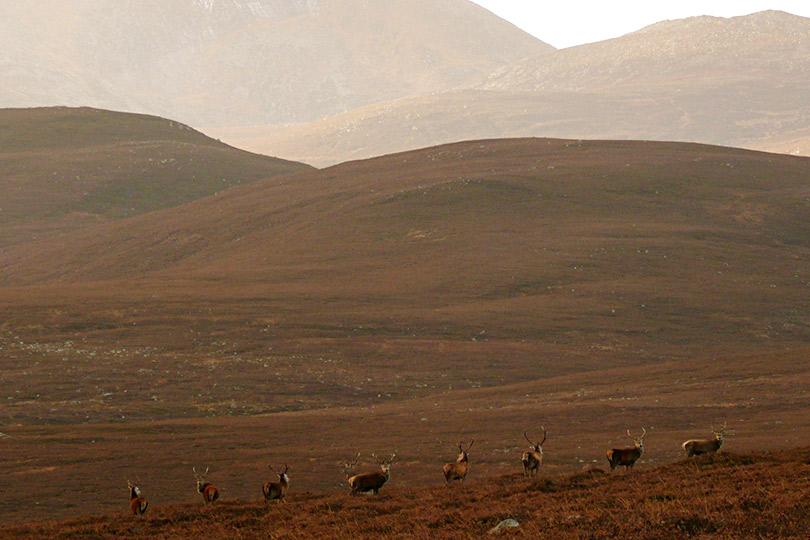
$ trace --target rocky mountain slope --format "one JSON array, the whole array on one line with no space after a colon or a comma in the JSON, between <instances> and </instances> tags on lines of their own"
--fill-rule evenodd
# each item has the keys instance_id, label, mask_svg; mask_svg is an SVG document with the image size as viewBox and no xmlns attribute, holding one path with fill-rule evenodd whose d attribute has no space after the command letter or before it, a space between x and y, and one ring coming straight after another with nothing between
<instances>
[{"instance_id":1,"label":"rocky mountain slope","mask_svg":"<svg viewBox=\"0 0 810 540\"><path fill-rule=\"evenodd\" d=\"M810 19L773 11L728 19L703 17L660 23L624 37L535 56L494 72L480 85L444 93L410 97L357 109L311 123L282 129L247 129L223 131L221 135L241 146L259 151L272 149L282 155L319 165L460 140L493 137L540 136L598 139L642 139L692 141L798 154L807 153L810 118L810 41Z\"/></svg>"},{"instance_id":2,"label":"rocky mountain slope","mask_svg":"<svg viewBox=\"0 0 810 540\"><path fill-rule=\"evenodd\" d=\"M496 68L553 49L467 0L393 0L379 3L363 0L181 0L170 2L155 0L79 0L68 3L51 0L30 4L1 0L0 11L0 106L79 105L157 114L199 127L304 122L378 101L443 90L477 81Z\"/></svg>"}]
</instances>

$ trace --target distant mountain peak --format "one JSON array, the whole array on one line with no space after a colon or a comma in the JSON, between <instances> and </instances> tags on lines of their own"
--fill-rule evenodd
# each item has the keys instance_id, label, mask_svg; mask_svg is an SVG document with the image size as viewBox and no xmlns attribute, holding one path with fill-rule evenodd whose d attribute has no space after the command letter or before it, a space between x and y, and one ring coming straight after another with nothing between
<instances>
[{"instance_id":1,"label":"distant mountain peak","mask_svg":"<svg viewBox=\"0 0 810 540\"><path fill-rule=\"evenodd\" d=\"M442 91L479 81L495 69L552 48L468 0L171 0L72 0L69 5L55 0L27 5L11 0L0 0L0 107L67 105L142 112L173 118L200 127L279 124L305 122L381 101Z\"/></svg>"}]
</instances>

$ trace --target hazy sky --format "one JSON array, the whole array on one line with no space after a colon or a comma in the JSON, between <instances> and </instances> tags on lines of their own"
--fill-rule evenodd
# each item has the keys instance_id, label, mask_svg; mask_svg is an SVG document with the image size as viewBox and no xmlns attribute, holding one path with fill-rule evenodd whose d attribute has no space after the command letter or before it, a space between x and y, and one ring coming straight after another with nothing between
<instances>
[{"instance_id":1,"label":"hazy sky","mask_svg":"<svg viewBox=\"0 0 810 540\"><path fill-rule=\"evenodd\" d=\"M560 48L617 37L663 20L703 15L730 17L772 9L810 17L810 0L677 0L673 1L643 0L564 0L560 2L546 2L539 0L472 0L545 42Z\"/></svg>"}]
</instances>

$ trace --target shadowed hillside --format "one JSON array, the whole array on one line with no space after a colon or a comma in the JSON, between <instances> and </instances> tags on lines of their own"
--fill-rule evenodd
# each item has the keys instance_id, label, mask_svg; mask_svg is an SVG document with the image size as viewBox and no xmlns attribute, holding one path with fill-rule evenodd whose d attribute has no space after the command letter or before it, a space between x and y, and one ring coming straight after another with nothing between
<instances>
[{"instance_id":1,"label":"shadowed hillside","mask_svg":"<svg viewBox=\"0 0 810 540\"><path fill-rule=\"evenodd\" d=\"M481 479L474 483L450 488L437 486L403 489L391 482L378 497L350 497L345 494L293 493L288 504L267 506L257 501L227 501L204 511L199 504L151 506L145 520L124 515L126 490L121 490L121 512L66 521L0 528L7 540L42 537L64 540L105 537L126 538L158 537L168 539L198 537L211 539L256 538L376 539L383 538L451 539L484 537L504 520L514 520L518 527L504 530L494 537L521 538L604 539L625 538L671 540L687 538L734 539L755 538L792 539L805 538L810 532L809 503L806 495L810 487L810 450L798 450L705 456L642 472L608 475L598 468L567 475L544 475L535 480L512 475Z\"/></svg>"},{"instance_id":2,"label":"shadowed hillside","mask_svg":"<svg viewBox=\"0 0 810 540\"><path fill-rule=\"evenodd\" d=\"M17 488L0 492L0 519L7 522L112 511L125 488L112 479L140 475L157 505L194 501L192 467L211 467L213 481L223 484L223 500L254 500L269 463L291 463L296 491L332 491L342 486L339 459L396 452L395 484L412 489L433 481L460 439L475 439L475 478L514 472L524 429L550 429L548 472L569 473L604 459L605 446L626 443L626 429L650 431L639 470L678 459L680 441L727 421L737 434L727 443L734 452L804 445L810 435L807 356L810 323L807 159L690 144L523 139L467 142L264 179L175 207L4 248L0 255L0 348L3 360L0 418L4 452L0 465ZM68 502L63 486L73 486Z\"/></svg>"},{"instance_id":3,"label":"shadowed hillside","mask_svg":"<svg viewBox=\"0 0 810 540\"><path fill-rule=\"evenodd\" d=\"M264 178L312 169L306 165L252 154L229 147L179 123L150 116L119 113L92 109L47 108L43 109L1 109L0 115L0 240L4 246L53 232L64 232L98 223L173 207L231 187Z\"/></svg>"}]
</instances>

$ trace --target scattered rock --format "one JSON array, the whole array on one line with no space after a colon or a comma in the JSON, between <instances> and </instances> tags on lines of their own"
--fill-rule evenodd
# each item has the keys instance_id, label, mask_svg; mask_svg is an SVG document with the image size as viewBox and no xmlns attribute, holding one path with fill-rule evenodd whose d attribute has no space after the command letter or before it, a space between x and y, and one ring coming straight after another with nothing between
<instances>
[{"instance_id":1,"label":"scattered rock","mask_svg":"<svg viewBox=\"0 0 810 540\"><path fill-rule=\"evenodd\" d=\"M510 518L502 521L496 526L489 531L489 534L494 534L502 532L504 529L513 528L519 528L519 523L515 520Z\"/></svg>"}]
</instances>

